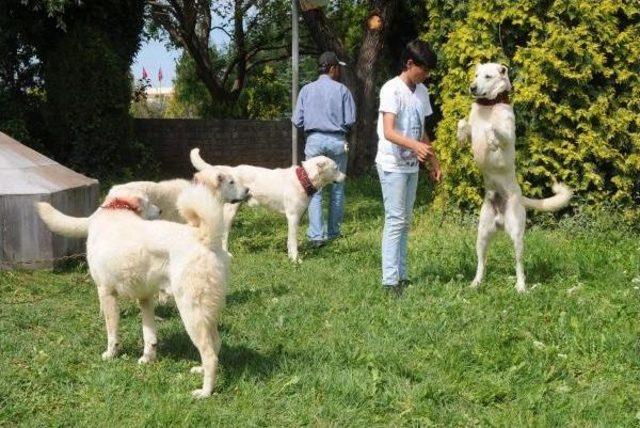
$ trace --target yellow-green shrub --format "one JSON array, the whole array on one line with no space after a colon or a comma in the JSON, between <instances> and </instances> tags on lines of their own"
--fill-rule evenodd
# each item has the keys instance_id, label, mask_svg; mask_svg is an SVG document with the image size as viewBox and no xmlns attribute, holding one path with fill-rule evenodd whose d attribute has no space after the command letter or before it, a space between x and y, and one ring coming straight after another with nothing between
<instances>
[{"instance_id":1,"label":"yellow-green shrub","mask_svg":"<svg viewBox=\"0 0 640 428\"><path fill-rule=\"evenodd\" d=\"M640 195L640 4L637 0L518 0L471 0L464 2L445 0L426 0L429 18L423 38L433 44L439 56L439 69L435 79L434 99L441 104L443 118L436 131L438 152L446 175L437 200L469 208L481 202L481 178L473 162L469 147L460 147L455 138L457 121L468 114L471 101L467 90L474 63L490 61L506 63L514 88L512 98L517 120L517 144L519 180L525 194L532 196L548 195L552 177L570 184L577 194L575 201L592 204L613 203L625 209L628 214L636 213Z\"/></svg>"}]
</instances>

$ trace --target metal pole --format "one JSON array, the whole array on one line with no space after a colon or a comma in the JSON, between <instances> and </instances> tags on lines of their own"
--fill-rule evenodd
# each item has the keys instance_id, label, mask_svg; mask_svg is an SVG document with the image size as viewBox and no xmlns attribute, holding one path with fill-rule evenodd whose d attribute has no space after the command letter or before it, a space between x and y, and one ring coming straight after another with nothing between
<instances>
[{"instance_id":1,"label":"metal pole","mask_svg":"<svg viewBox=\"0 0 640 428\"><path fill-rule=\"evenodd\" d=\"M299 37L298 24L299 20L298 13L298 0L292 0L292 115L295 108L298 94L299 76ZM297 150L298 146L297 142L298 138L298 129L292 124L292 165L297 165L298 161L298 154Z\"/></svg>"}]
</instances>

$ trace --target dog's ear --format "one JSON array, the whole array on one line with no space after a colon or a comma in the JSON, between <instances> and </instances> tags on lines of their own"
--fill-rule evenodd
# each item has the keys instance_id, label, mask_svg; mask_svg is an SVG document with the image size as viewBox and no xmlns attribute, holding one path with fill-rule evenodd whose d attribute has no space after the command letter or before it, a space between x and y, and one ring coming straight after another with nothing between
<instances>
[{"instance_id":1,"label":"dog's ear","mask_svg":"<svg viewBox=\"0 0 640 428\"><path fill-rule=\"evenodd\" d=\"M211 187L216 189L225 182L226 178L225 174L221 172L212 172L208 170L204 170L194 174L193 181L197 184L204 184Z\"/></svg>"},{"instance_id":2,"label":"dog's ear","mask_svg":"<svg viewBox=\"0 0 640 428\"><path fill-rule=\"evenodd\" d=\"M503 64L500 64L500 74L504 76L507 75L508 71L508 67Z\"/></svg>"},{"instance_id":3,"label":"dog's ear","mask_svg":"<svg viewBox=\"0 0 640 428\"><path fill-rule=\"evenodd\" d=\"M222 185L227 179L227 178L224 173L218 172L216 175L216 180L218 184L218 185Z\"/></svg>"},{"instance_id":4,"label":"dog's ear","mask_svg":"<svg viewBox=\"0 0 640 428\"><path fill-rule=\"evenodd\" d=\"M321 171L325 169L328 163L326 159L321 159L316 162L317 169Z\"/></svg>"},{"instance_id":5,"label":"dog's ear","mask_svg":"<svg viewBox=\"0 0 640 428\"><path fill-rule=\"evenodd\" d=\"M210 185L210 180L207 173L205 171L201 171L194 174L193 179L194 184L199 184ZM215 183L212 184L215 186Z\"/></svg>"}]
</instances>

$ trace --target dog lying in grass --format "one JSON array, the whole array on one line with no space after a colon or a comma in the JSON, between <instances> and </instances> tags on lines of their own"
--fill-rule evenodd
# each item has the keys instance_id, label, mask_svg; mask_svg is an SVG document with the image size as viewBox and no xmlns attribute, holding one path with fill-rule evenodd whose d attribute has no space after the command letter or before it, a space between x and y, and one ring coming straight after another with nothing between
<instances>
[{"instance_id":1,"label":"dog lying in grass","mask_svg":"<svg viewBox=\"0 0 640 428\"><path fill-rule=\"evenodd\" d=\"M203 387L192 392L196 398L208 397L214 388L220 341L217 326L218 316L224 304L230 256L222 247L221 237L223 230L222 214L223 204L205 185L191 185L180 193L176 203L179 213L189 224L182 224L161 220L147 221L158 213L158 208L151 204L145 193L125 186L112 190L101 206L88 220L87 261L91 275L96 285L101 309L105 319L107 334L107 348L101 357L106 360L113 358L117 353L119 345L118 334L119 313L117 303L117 297L127 297L138 301L142 314L144 351L138 363L149 363L156 359L157 340L154 313L154 297L162 290L173 296L187 333L200 353L202 364L196 371L203 373ZM40 202L40 209L47 210L46 205Z\"/></svg>"},{"instance_id":2,"label":"dog lying in grass","mask_svg":"<svg viewBox=\"0 0 640 428\"><path fill-rule=\"evenodd\" d=\"M470 85L470 90L475 99L470 111L469 120L463 119L459 121L457 137L461 143L471 140L474 159L484 177L485 195L480 214L476 248L478 261L476 274L471 286L476 287L482 283L484 275L487 251L490 240L498 229L504 229L514 242L516 264L516 290L521 293L526 291L524 268L522 260L524 249L524 237L526 221L526 209L534 209L544 211L555 211L567 206L572 196L571 190L563 184L555 183L552 188L556 196L540 200L525 198L516 179L515 162L515 117L513 109L509 102L509 94L511 86L506 66L494 63L477 65L474 82Z\"/></svg>"},{"instance_id":3,"label":"dog lying in grass","mask_svg":"<svg viewBox=\"0 0 640 428\"><path fill-rule=\"evenodd\" d=\"M202 173L213 167L235 176L238 182L248 188L251 196L248 202L250 206L260 205L281 213L286 216L288 224L288 233L287 246L289 258L294 261L300 261L298 251L297 233L301 217L307 209L311 197L315 191L332 182L343 182L347 176L338 170L336 163L330 158L323 156L316 157L302 162L302 166L285 168L271 169L247 165L231 166L210 165L202 159L198 148L191 150L190 158L194 167ZM228 247L228 234L240 204L226 203L224 210L225 231L223 241L224 248Z\"/></svg>"}]
</instances>

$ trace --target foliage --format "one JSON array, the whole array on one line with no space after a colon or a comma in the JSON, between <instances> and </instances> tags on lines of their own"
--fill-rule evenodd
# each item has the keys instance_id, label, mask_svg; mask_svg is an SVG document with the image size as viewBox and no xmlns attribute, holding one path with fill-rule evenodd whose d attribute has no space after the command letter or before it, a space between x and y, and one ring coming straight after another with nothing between
<instances>
[{"instance_id":1,"label":"foliage","mask_svg":"<svg viewBox=\"0 0 640 428\"><path fill-rule=\"evenodd\" d=\"M257 119L275 119L282 118L291 109L290 88L291 87L290 80L291 73L284 72L275 67L266 64L263 68L261 73L255 77L253 86L246 90L247 117Z\"/></svg>"},{"instance_id":2,"label":"foliage","mask_svg":"<svg viewBox=\"0 0 640 428\"><path fill-rule=\"evenodd\" d=\"M516 113L519 180L525 194L537 197L547 195L553 178L567 182L577 193L578 199L590 204L600 204L608 200L627 209L628 215L634 215L640 196L640 45L640 3L632 0L607 0L596 2L581 0L526 0L515 2L504 0L458 2L447 0L425 0L429 15L428 28L423 37L434 45L441 58L434 98L441 105L444 117L437 129L437 145L446 175L439 201L447 200L463 207L473 206L480 202L481 180L467 147L460 147L455 140L456 121L468 114L471 100L467 94L471 68L476 62L499 61L508 65L515 88L512 99Z\"/></svg>"},{"instance_id":3,"label":"foliage","mask_svg":"<svg viewBox=\"0 0 640 428\"><path fill-rule=\"evenodd\" d=\"M41 74L41 62L34 59L36 54L34 46L29 44L25 29L13 10L9 2L0 4L0 130L25 144L38 149L43 149L42 142L43 117L40 113L44 102Z\"/></svg>"},{"instance_id":4,"label":"foliage","mask_svg":"<svg viewBox=\"0 0 640 428\"><path fill-rule=\"evenodd\" d=\"M134 172L124 166L140 166L141 148L133 139L129 111L132 88L129 69L133 58L139 47L143 18L143 5L139 2L128 0L103 4L94 3L66 10L66 30L58 32L52 41L41 43L40 53L43 57L45 89L47 96L47 123L55 149L56 157L78 171L103 179Z\"/></svg>"},{"instance_id":5,"label":"foliage","mask_svg":"<svg viewBox=\"0 0 640 428\"><path fill-rule=\"evenodd\" d=\"M150 152L133 139L131 124L128 115L131 93L129 67L139 46L143 19L143 4L136 0L121 0L104 3L73 0L8 0L0 3L0 121L0 129L60 162L87 174L102 179L117 176L121 178L132 175L135 171L149 166Z\"/></svg>"},{"instance_id":6,"label":"foliage","mask_svg":"<svg viewBox=\"0 0 640 428\"><path fill-rule=\"evenodd\" d=\"M150 365L136 364L143 347L139 310L135 302L121 298L121 355L107 363L99 357L107 342L94 284L84 269L49 272L0 271L0 350L0 425L75 426L96 425L96 421L111 421L111 425L140 426L636 426L640 407L638 350L639 286L638 234L619 229L609 214L590 220L571 217L550 229L533 228L526 235L525 265L531 291L519 296L513 289L514 260L511 242L503 235L496 238L490 253L487 282L481 291L467 288L474 271L475 219L453 211L439 212L426 205L425 183L421 183L409 248L410 272L415 282L400 300L384 294L380 286L380 230L384 219L378 179L368 177L349 183L343 237L320 249L302 248L304 263L293 266L286 257L286 218L267 211L242 207L235 222L230 243L233 256L227 302L221 317L222 346L214 397L199 402L192 399L189 391L200 386L201 376L188 373L200 358L172 305L158 307L158 362Z\"/></svg>"},{"instance_id":7,"label":"foliage","mask_svg":"<svg viewBox=\"0 0 640 428\"><path fill-rule=\"evenodd\" d=\"M170 1L161 0L149 2L152 21L147 26L148 35L155 38L169 37L171 45L182 47L189 59L183 58L188 87L180 92L189 99L193 88L198 96L202 87L209 96L199 96L195 102L204 104L198 110L210 117L246 117L246 99L245 89L253 80L254 76L260 76L266 64L281 64L290 58L291 27L288 19L283 22L283 17L289 16L290 2L286 0L269 0L257 2L252 0L241 1L221 0L202 2L192 0ZM212 42L214 31L227 37L225 45L218 50ZM190 85L193 76L198 81L198 85Z\"/></svg>"},{"instance_id":8,"label":"foliage","mask_svg":"<svg viewBox=\"0 0 640 428\"><path fill-rule=\"evenodd\" d=\"M214 101L197 75L192 58L185 53L181 57L177 64L174 82L174 96L167 110L167 116L172 117L200 117L207 118L216 117L261 119L266 120L283 118L290 115L291 109L290 91L291 83L291 66L289 61L270 62L256 68L251 77L252 82L243 92L236 103L232 105L222 104ZM300 59L300 84L305 84L317 78L317 68L315 58L306 57ZM211 62L225 63L227 53L211 49Z\"/></svg>"}]
</instances>

